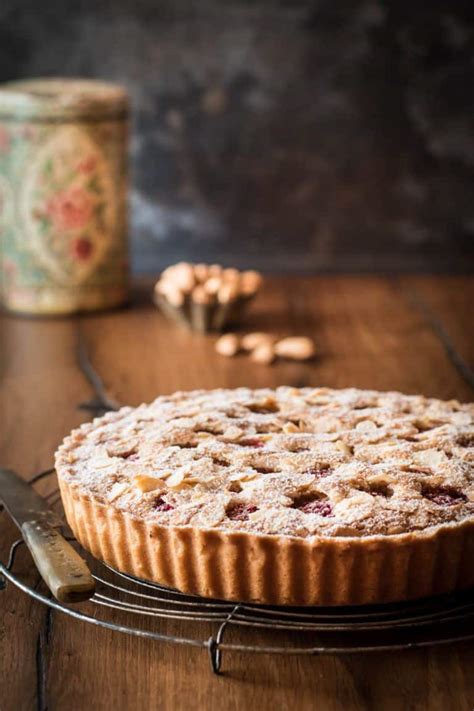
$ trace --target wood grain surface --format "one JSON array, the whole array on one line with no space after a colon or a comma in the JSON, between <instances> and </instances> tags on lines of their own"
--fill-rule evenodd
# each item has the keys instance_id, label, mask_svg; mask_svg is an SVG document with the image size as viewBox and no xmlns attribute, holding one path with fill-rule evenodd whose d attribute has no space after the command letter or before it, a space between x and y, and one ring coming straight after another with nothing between
<instances>
[{"instance_id":1,"label":"wood grain surface","mask_svg":"<svg viewBox=\"0 0 474 711\"><path fill-rule=\"evenodd\" d=\"M305 279L273 278L249 315L248 328L312 335L318 344L319 358L308 364L281 362L272 367L255 365L244 356L229 360L213 352L214 337L195 336L166 323L149 301L150 283L138 283L130 309L98 315L46 321L0 316L0 464L16 469L26 478L51 465L54 450L68 430L90 417L78 404L99 398L135 405L178 389L246 386L309 385L394 389L443 398L473 399L474 381L469 364L474 361L472 326L474 283L467 277L317 277ZM0 711L44 710L99 711L111 709L230 709L319 709L331 711L385 710L471 711L474 707L474 644L466 643L437 648L368 656L292 658L234 655L224 658L224 675L212 676L206 652L120 635L53 613L10 585L0 593ZM16 530L3 513L0 517L0 560L4 560ZM18 568L37 580L26 552L18 558Z\"/></svg>"}]
</instances>

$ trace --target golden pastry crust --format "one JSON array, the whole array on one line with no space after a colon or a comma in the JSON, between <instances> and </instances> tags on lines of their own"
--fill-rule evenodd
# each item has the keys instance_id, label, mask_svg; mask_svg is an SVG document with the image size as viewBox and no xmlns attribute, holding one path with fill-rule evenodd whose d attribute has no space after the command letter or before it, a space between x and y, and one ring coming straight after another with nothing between
<instances>
[{"instance_id":1,"label":"golden pastry crust","mask_svg":"<svg viewBox=\"0 0 474 711\"><path fill-rule=\"evenodd\" d=\"M109 414L72 432L57 452L56 465L67 518L78 539L97 556L121 570L196 594L279 604L351 604L411 598L468 586L474 582L468 561L474 545L474 406L375 391L284 388L252 391L244 388L233 391L194 391L157 399L154 403Z\"/></svg>"}]
</instances>

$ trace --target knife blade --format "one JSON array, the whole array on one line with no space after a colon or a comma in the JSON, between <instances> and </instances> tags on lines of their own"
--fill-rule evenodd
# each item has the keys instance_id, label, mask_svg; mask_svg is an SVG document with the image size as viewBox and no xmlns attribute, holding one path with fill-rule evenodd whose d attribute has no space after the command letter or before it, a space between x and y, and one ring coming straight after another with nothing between
<instances>
[{"instance_id":1,"label":"knife blade","mask_svg":"<svg viewBox=\"0 0 474 711\"><path fill-rule=\"evenodd\" d=\"M95 582L86 563L62 535L60 529L64 522L48 505L46 501L27 483L11 470L0 468L0 500L20 530L27 546L43 579L55 597L62 602L77 602L88 599L92 596L95 590Z\"/></svg>"}]
</instances>

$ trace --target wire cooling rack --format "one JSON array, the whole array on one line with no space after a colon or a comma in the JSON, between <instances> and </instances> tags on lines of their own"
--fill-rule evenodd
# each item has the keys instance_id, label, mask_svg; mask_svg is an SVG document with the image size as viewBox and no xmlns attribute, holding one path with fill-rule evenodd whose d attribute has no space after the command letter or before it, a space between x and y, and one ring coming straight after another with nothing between
<instances>
[{"instance_id":1,"label":"wire cooling rack","mask_svg":"<svg viewBox=\"0 0 474 711\"><path fill-rule=\"evenodd\" d=\"M373 606L334 608L284 608L206 599L189 595L121 573L90 557L70 538L88 561L96 582L96 592L90 600L82 604L68 605L55 601L39 584L34 564L18 566L18 558L24 541L20 538L12 542L7 562L0 562L0 591L9 582L41 603L77 619L118 632L163 642L192 646L207 650L213 672L221 672L223 652L262 653L285 655L307 655L365 653L431 646L474 639L474 590L408 603ZM39 486L52 507L61 512L61 503L54 470L49 470L34 477L30 484Z\"/></svg>"}]
</instances>

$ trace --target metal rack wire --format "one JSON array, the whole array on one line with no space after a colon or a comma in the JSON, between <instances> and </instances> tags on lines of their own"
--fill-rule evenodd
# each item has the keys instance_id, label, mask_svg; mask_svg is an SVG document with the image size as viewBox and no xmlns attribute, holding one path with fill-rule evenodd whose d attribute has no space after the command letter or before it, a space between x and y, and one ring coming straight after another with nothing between
<instances>
[{"instance_id":1,"label":"metal rack wire","mask_svg":"<svg viewBox=\"0 0 474 711\"><path fill-rule=\"evenodd\" d=\"M86 604L66 605L55 600L30 581L34 566L29 566L29 573L21 575L15 572L15 564L24 540L19 539L12 542L7 562L0 562L0 591L9 582L43 604L81 620L115 631L159 641L191 646L207 650L213 672L221 672L222 652L261 653L288 655L308 655L366 653L430 646L474 639L474 591L467 592L409 603L349 608L283 608L205 599L184 594L116 571L94 559L88 558L97 586L96 594ZM61 506L53 469L35 476L30 483L46 482L49 489L48 502L58 510Z\"/></svg>"}]
</instances>

